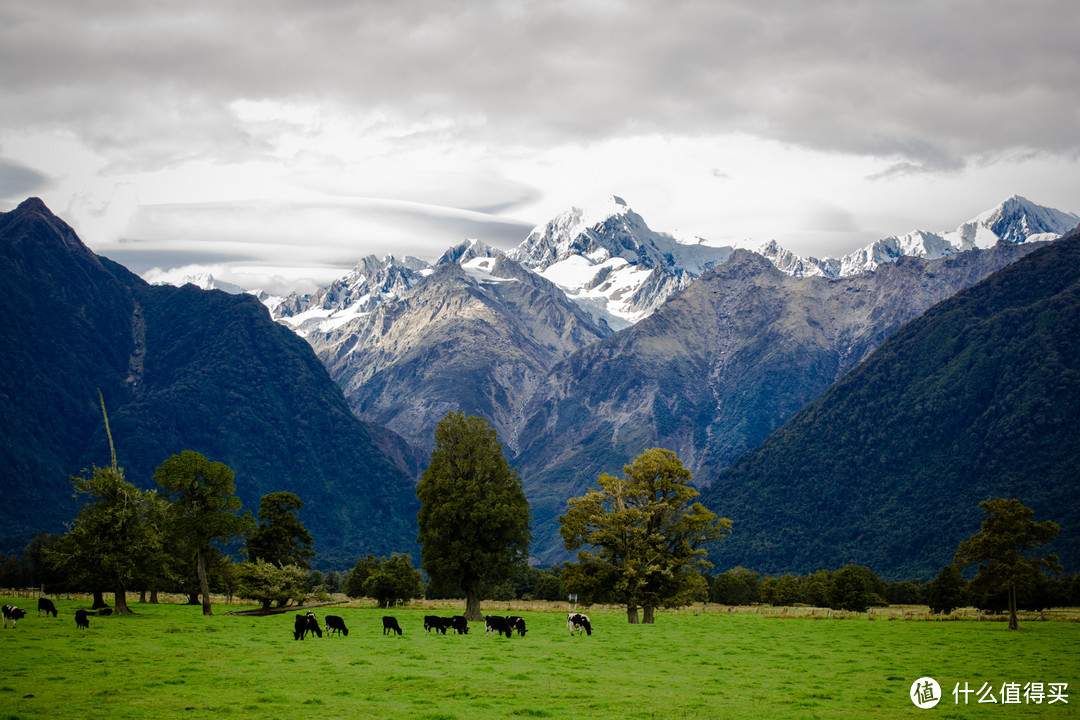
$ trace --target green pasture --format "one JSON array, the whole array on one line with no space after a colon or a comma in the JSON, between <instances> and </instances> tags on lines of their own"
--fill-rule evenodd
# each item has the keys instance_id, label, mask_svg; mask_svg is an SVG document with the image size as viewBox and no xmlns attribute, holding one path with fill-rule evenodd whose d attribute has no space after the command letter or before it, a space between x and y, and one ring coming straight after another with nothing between
<instances>
[{"instance_id":1,"label":"green pasture","mask_svg":"<svg viewBox=\"0 0 1080 720\"><path fill-rule=\"evenodd\" d=\"M35 600L20 598L15 602L30 611L17 628L0 631L0 718L323 718L584 718L859 718L1076 718L1080 701L1080 622L1026 622L1020 632L1009 633L1001 622L919 622L880 618L820 619L769 617L748 613L658 613L655 626L628 625L622 612L592 610L594 636L570 637L563 612L522 612L529 629L526 637L487 637L476 622L467 636L425 634L422 627L423 614L452 615L452 610L394 609L405 635L382 636L380 610L368 607L317 608L320 621L327 613L344 616L350 636L293 640L293 613L263 617L225 615L236 606L214 606L215 616L203 617L198 606L132 604L135 617L91 617L89 631L76 631L72 612L86 602L57 601L61 616L37 618ZM957 705L951 692L957 682L979 689L986 682L999 689L1004 682L1068 682L1068 704L979 704ZM944 696L936 708L920 711L908 698L911 683L926 675L938 680Z\"/></svg>"}]
</instances>

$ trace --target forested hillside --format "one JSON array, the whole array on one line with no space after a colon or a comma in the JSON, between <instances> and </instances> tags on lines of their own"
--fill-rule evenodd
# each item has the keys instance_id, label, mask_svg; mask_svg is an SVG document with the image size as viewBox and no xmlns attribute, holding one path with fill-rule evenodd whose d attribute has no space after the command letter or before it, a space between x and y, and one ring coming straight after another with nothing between
<instances>
[{"instance_id":1,"label":"forested hillside","mask_svg":"<svg viewBox=\"0 0 1080 720\"><path fill-rule=\"evenodd\" d=\"M868 566L889 577L932 577L981 523L980 501L997 496L1014 497L1035 510L1037 519L1058 522L1062 529L1054 546L1069 572L1080 562L1080 432L1080 235L1075 231L936 306L900 330L865 361L718 477L702 494L704 504L733 520L733 537L716 547L711 555L721 569L741 564L764 572L805 572L852 563Z\"/></svg>"},{"instance_id":2,"label":"forested hillside","mask_svg":"<svg viewBox=\"0 0 1080 720\"><path fill-rule=\"evenodd\" d=\"M5 468L0 524L0 551L19 553L36 533L59 532L76 511L69 478L92 465L106 466L110 460L98 392L104 396L120 465L131 482L149 488L154 469L173 454L189 448L230 466L236 473L237 492L247 509L257 510L260 496L278 490L292 491L307 503L300 516L315 538L321 561L346 560L364 552L386 553L414 548L416 502L410 471L411 453L398 436L352 416L341 392L305 341L274 322L256 298L186 287L150 286L122 267L89 251L70 228L34 198L0 217L0 246L5 268L5 291L0 294L0 330L5 342L0 368L0 457Z\"/></svg>"}]
</instances>

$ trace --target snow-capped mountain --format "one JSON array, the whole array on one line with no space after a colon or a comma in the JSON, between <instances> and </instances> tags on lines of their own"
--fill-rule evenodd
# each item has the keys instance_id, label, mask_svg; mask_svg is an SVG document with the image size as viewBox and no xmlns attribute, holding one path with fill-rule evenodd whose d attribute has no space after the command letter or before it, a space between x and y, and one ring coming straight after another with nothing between
<instances>
[{"instance_id":1,"label":"snow-capped mountain","mask_svg":"<svg viewBox=\"0 0 1080 720\"><path fill-rule=\"evenodd\" d=\"M625 327L650 314L674 292L685 287L707 270L727 260L733 249L708 245L701 239L688 243L650 229L642 217L633 211L621 197L613 196L605 203L591 209L572 208L533 230L523 243L508 253L509 257L553 282L598 319L602 319L615 328Z\"/></svg>"},{"instance_id":2,"label":"snow-capped mountain","mask_svg":"<svg viewBox=\"0 0 1080 720\"><path fill-rule=\"evenodd\" d=\"M248 291L238 285L216 278L210 273L203 272L199 273L188 274L176 280L164 280L153 284L158 285L172 285L177 287L181 287L187 284L191 284L205 290L220 290L227 293L236 295L244 293Z\"/></svg>"},{"instance_id":3,"label":"snow-capped mountain","mask_svg":"<svg viewBox=\"0 0 1080 720\"><path fill-rule=\"evenodd\" d=\"M800 257L781 247L774 241L765 242L757 251L782 271L799 277L806 276L844 277L872 271L882 264L894 262L904 256L934 259L977 248L989 248L1001 241L1015 244L1052 240L1080 225L1080 215L1038 205L1015 194L995 207L962 224L954 231L931 232L918 230L902 235L883 238L840 258Z\"/></svg>"},{"instance_id":4,"label":"snow-capped mountain","mask_svg":"<svg viewBox=\"0 0 1080 720\"><path fill-rule=\"evenodd\" d=\"M409 256L399 259L389 255L381 259L371 255L360 260L354 269L328 286L310 294L301 295L293 294L271 308L272 316L303 336L316 330L324 332L347 323L358 316L368 313L387 300L401 297L421 279L432 271L431 266L423 260Z\"/></svg>"}]
</instances>

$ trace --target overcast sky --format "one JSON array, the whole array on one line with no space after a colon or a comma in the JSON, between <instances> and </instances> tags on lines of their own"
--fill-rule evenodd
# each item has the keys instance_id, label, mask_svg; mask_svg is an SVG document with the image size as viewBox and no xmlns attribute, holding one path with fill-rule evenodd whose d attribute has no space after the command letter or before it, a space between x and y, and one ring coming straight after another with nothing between
<instances>
[{"instance_id":1,"label":"overcast sky","mask_svg":"<svg viewBox=\"0 0 1080 720\"><path fill-rule=\"evenodd\" d=\"M950 229L1015 193L1062 210L1080 212L1080 4L1076 0L726 1L515 0L327 1L275 0L37 0L0 6L0 212L38 195L94 249L145 275L190 265L248 287L309 289L339 276L365 254L412 254L431 259L468 236L508 249L556 213L618 194L656 230L701 236L716 244L755 245L770 238L801 254L839 255L891 233Z\"/></svg>"}]
</instances>

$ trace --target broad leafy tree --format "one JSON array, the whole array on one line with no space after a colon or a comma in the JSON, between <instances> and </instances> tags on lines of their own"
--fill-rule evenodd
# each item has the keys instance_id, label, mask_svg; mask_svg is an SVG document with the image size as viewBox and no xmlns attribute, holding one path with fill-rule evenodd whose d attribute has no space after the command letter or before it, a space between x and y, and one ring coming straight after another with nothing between
<instances>
[{"instance_id":1,"label":"broad leafy tree","mask_svg":"<svg viewBox=\"0 0 1080 720\"><path fill-rule=\"evenodd\" d=\"M344 583L344 593L351 598L359 598L365 596L364 584L367 579L381 568L381 561L372 554L368 554L363 558L358 559L356 565L348 574Z\"/></svg>"},{"instance_id":2,"label":"broad leafy tree","mask_svg":"<svg viewBox=\"0 0 1080 720\"><path fill-rule=\"evenodd\" d=\"M977 566L977 573L971 584L973 592L1006 591L1008 598L1009 630L1019 629L1017 615L1017 592L1035 586L1043 569L1060 573L1061 567L1054 555L1038 556L1038 548L1052 541L1059 531L1059 526L1052 521L1034 522L1034 511L1026 507L1017 499L996 498L979 503L986 514L980 531L960 544L953 561L961 569L973 564Z\"/></svg>"},{"instance_id":3,"label":"broad leafy tree","mask_svg":"<svg viewBox=\"0 0 1080 720\"><path fill-rule=\"evenodd\" d=\"M411 559L407 554L393 553L389 559L383 558L378 569L367 577L363 584L364 595L374 599L384 608L390 607L401 601L423 596L423 585L421 573L413 567Z\"/></svg>"},{"instance_id":4,"label":"broad leafy tree","mask_svg":"<svg viewBox=\"0 0 1080 720\"><path fill-rule=\"evenodd\" d=\"M568 500L568 511L558 519L567 551L580 550L577 564L569 565L561 577L568 591L577 593L583 602L607 600L626 605L628 622L638 623L638 608L644 609L644 622L653 623L655 607L681 607L707 595L707 584L699 570L712 566L705 558L705 544L730 534L730 520L719 517L694 500L699 493L688 484L692 477L672 451L656 448L644 452L629 465L624 466L622 479L605 474L598 479L599 488L590 490L586 495Z\"/></svg>"},{"instance_id":5,"label":"broad leafy tree","mask_svg":"<svg viewBox=\"0 0 1080 720\"><path fill-rule=\"evenodd\" d=\"M309 560L315 555L313 539L298 517L299 510L306 504L292 492L279 491L262 496L258 514L259 524L248 536L246 546L248 559L252 561L263 560L278 566L293 565L310 570Z\"/></svg>"},{"instance_id":6,"label":"broad leafy tree","mask_svg":"<svg viewBox=\"0 0 1080 720\"><path fill-rule=\"evenodd\" d=\"M200 453L186 450L177 455L173 455L155 470L154 481L169 494L172 505L171 525L178 536L186 538L195 557L196 571L204 615L212 615L207 574L207 558L215 551L214 543L227 542L246 535L252 524L250 515L240 516L241 500L235 496L234 472L223 463L210 461Z\"/></svg>"},{"instance_id":7,"label":"broad leafy tree","mask_svg":"<svg viewBox=\"0 0 1080 720\"><path fill-rule=\"evenodd\" d=\"M253 561L246 561L235 566L235 572L240 594L245 597L257 600L261 603L263 608L268 608L275 602L279 608L287 605L290 600L300 605L308 594L306 570L295 565L279 566L261 559Z\"/></svg>"},{"instance_id":8,"label":"broad leafy tree","mask_svg":"<svg viewBox=\"0 0 1080 720\"><path fill-rule=\"evenodd\" d=\"M963 604L965 590L967 584L958 568L952 564L943 568L934 580L927 584L926 591L926 602L932 613L950 614L954 610Z\"/></svg>"},{"instance_id":9,"label":"broad leafy tree","mask_svg":"<svg viewBox=\"0 0 1080 720\"><path fill-rule=\"evenodd\" d=\"M436 586L445 589L453 588L464 594L466 599L465 616L471 620L481 620L480 605L483 588L505 582L526 563L528 546L531 540L529 507L517 471L508 465L494 430L485 419L458 411L449 413L440 420L435 431L435 444L430 463L416 488L421 507L418 513L419 541L422 545L422 566Z\"/></svg>"},{"instance_id":10,"label":"broad leafy tree","mask_svg":"<svg viewBox=\"0 0 1080 720\"><path fill-rule=\"evenodd\" d=\"M86 501L73 521L67 534L50 549L48 557L51 563L70 577L78 578L94 587L113 590L115 596L114 613L131 614L125 596L138 580L144 581L148 572L147 561L158 556L161 542L161 526L153 520L159 516L157 491L142 491L124 479L121 468L94 468L89 473L71 479L76 495L85 497Z\"/></svg>"}]
</instances>

